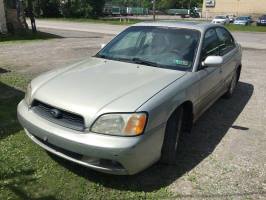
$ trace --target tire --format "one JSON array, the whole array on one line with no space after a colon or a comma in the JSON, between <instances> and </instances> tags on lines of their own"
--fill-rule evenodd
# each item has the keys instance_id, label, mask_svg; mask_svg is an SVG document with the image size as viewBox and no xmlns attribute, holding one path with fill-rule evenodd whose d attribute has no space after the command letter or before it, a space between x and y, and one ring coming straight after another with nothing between
<instances>
[{"instance_id":1,"label":"tire","mask_svg":"<svg viewBox=\"0 0 266 200\"><path fill-rule=\"evenodd\" d=\"M237 71L235 71L230 84L228 90L225 94L224 97L228 99L231 98L237 85L239 76L240 74L238 73L240 73L238 69Z\"/></svg>"},{"instance_id":2,"label":"tire","mask_svg":"<svg viewBox=\"0 0 266 200\"><path fill-rule=\"evenodd\" d=\"M167 122L164 139L162 150L161 161L163 164L172 165L176 164L176 158L178 151L179 136L180 136L182 131L183 117L183 107L179 107L171 116L168 120Z\"/></svg>"}]
</instances>

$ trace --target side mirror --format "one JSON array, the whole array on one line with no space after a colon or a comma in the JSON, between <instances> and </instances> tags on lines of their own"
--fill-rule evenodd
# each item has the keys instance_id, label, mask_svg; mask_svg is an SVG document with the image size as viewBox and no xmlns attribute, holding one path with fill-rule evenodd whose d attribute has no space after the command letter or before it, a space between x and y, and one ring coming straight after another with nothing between
<instances>
[{"instance_id":1,"label":"side mirror","mask_svg":"<svg viewBox=\"0 0 266 200\"><path fill-rule=\"evenodd\" d=\"M223 57L219 56L209 56L202 62L202 66L207 67L218 67L223 64Z\"/></svg>"},{"instance_id":2,"label":"side mirror","mask_svg":"<svg viewBox=\"0 0 266 200\"><path fill-rule=\"evenodd\" d=\"M106 45L107 44L101 44L101 49L103 49Z\"/></svg>"}]
</instances>

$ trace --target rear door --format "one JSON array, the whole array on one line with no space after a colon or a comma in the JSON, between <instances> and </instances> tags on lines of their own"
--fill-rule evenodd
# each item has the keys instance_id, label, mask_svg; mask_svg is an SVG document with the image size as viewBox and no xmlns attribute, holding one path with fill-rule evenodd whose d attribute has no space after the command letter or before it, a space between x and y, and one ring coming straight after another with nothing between
<instances>
[{"instance_id":1,"label":"rear door","mask_svg":"<svg viewBox=\"0 0 266 200\"><path fill-rule=\"evenodd\" d=\"M236 57L235 56L237 52L237 50L235 42L231 34L225 29L221 27L217 27L216 30L219 41L219 55L223 57L224 62L222 66L222 77L224 81L225 85L225 86L229 85L232 79L233 73L236 67L237 63Z\"/></svg>"}]
</instances>

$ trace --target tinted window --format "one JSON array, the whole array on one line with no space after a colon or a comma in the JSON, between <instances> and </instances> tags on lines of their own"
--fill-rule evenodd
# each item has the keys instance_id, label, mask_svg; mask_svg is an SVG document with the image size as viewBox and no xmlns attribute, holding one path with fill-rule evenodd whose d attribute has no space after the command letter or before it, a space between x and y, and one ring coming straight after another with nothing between
<instances>
[{"instance_id":1,"label":"tinted window","mask_svg":"<svg viewBox=\"0 0 266 200\"><path fill-rule=\"evenodd\" d=\"M248 20L248 18L246 17L239 17L235 20L241 20L239 21L244 20Z\"/></svg>"},{"instance_id":2,"label":"tinted window","mask_svg":"<svg viewBox=\"0 0 266 200\"><path fill-rule=\"evenodd\" d=\"M216 16L215 19L226 19L226 17L224 16Z\"/></svg>"},{"instance_id":3,"label":"tinted window","mask_svg":"<svg viewBox=\"0 0 266 200\"><path fill-rule=\"evenodd\" d=\"M230 51L235 47L235 43L233 38L229 32L223 28L216 28L217 35L219 40L219 45L220 55L222 56L229 52Z\"/></svg>"},{"instance_id":4,"label":"tinted window","mask_svg":"<svg viewBox=\"0 0 266 200\"><path fill-rule=\"evenodd\" d=\"M215 55L219 55L219 41L215 30L213 29L209 29L205 34L204 39L202 53L202 60L203 60L208 56Z\"/></svg>"}]
</instances>

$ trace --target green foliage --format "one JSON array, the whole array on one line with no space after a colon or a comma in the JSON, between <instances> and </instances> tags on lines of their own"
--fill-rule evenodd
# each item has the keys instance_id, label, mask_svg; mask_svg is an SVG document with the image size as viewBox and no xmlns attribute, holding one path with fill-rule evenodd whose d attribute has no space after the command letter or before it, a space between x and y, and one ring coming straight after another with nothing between
<instances>
[{"instance_id":1,"label":"green foliage","mask_svg":"<svg viewBox=\"0 0 266 200\"><path fill-rule=\"evenodd\" d=\"M159 10L164 10L172 8L185 8L194 7L198 6L202 4L203 0L156 0L156 9ZM115 5L122 6L143 7L152 8L152 5L151 0L113 0L107 2L111 2Z\"/></svg>"},{"instance_id":2,"label":"green foliage","mask_svg":"<svg viewBox=\"0 0 266 200\"><path fill-rule=\"evenodd\" d=\"M156 6L158 10L163 10L173 8L177 7L175 6L176 4L176 0L160 0L157 2L157 6Z\"/></svg>"},{"instance_id":3,"label":"green foliage","mask_svg":"<svg viewBox=\"0 0 266 200\"><path fill-rule=\"evenodd\" d=\"M67 17L86 18L97 17L101 15L102 14L102 10L105 3L105 0L64 0L66 1L58 0L27 0L27 5L33 5L34 12L36 16L47 17L62 17L60 16Z\"/></svg>"},{"instance_id":4,"label":"green foliage","mask_svg":"<svg viewBox=\"0 0 266 200\"><path fill-rule=\"evenodd\" d=\"M150 8L152 7L151 0L113 0L111 1L106 1L108 2L112 2L112 4L118 6L133 7L141 7Z\"/></svg>"},{"instance_id":5,"label":"green foliage","mask_svg":"<svg viewBox=\"0 0 266 200\"><path fill-rule=\"evenodd\" d=\"M84 0L75 0L73 1L69 1L65 3L62 7L62 13L64 17L70 17L83 18L87 18L92 16L92 11L93 9L88 1Z\"/></svg>"},{"instance_id":6,"label":"green foliage","mask_svg":"<svg viewBox=\"0 0 266 200\"><path fill-rule=\"evenodd\" d=\"M62 4L62 15L65 17L87 18L88 18L101 16L100 15L102 14L102 10L105 3L105 0L73 0L69 1L65 1L67 2L64 4Z\"/></svg>"},{"instance_id":7,"label":"green foliage","mask_svg":"<svg viewBox=\"0 0 266 200\"><path fill-rule=\"evenodd\" d=\"M114 5L118 6L131 7L143 7L147 8L152 9L152 5L151 0L63 0L65 1L59 0L27 0L29 5L29 2L33 2L34 11L37 16L48 17L59 17L61 16L71 18L95 18L101 16L103 8L106 2L110 2ZM172 8L186 8L198 6L202 3L203 0L156 0L156 9L164 11L164 10Z\"/></svg>"},{"instance_id":8,"label":"green foliage","mask_svg":"<svg viewBox=\"0 0 266 200\"><path fill-rule=\"evenodd\" d=\"M105 2L105 0L88 0L88 1L91 6L93 10L92 9L92 13L94 17L99 16L103 13L102 12Z\"/></svg>"},{"instance_id":9,"label":"green foliage","mask_svg":"<svg viewBox=\"0 0 266 200\"><path fill-rule=\"evenodd\" d=\"M60 0L40 0L39 2L39 6L41 9L43 18L44 17L59 17L60 15Z\"/></svg>"}]
</instances>

